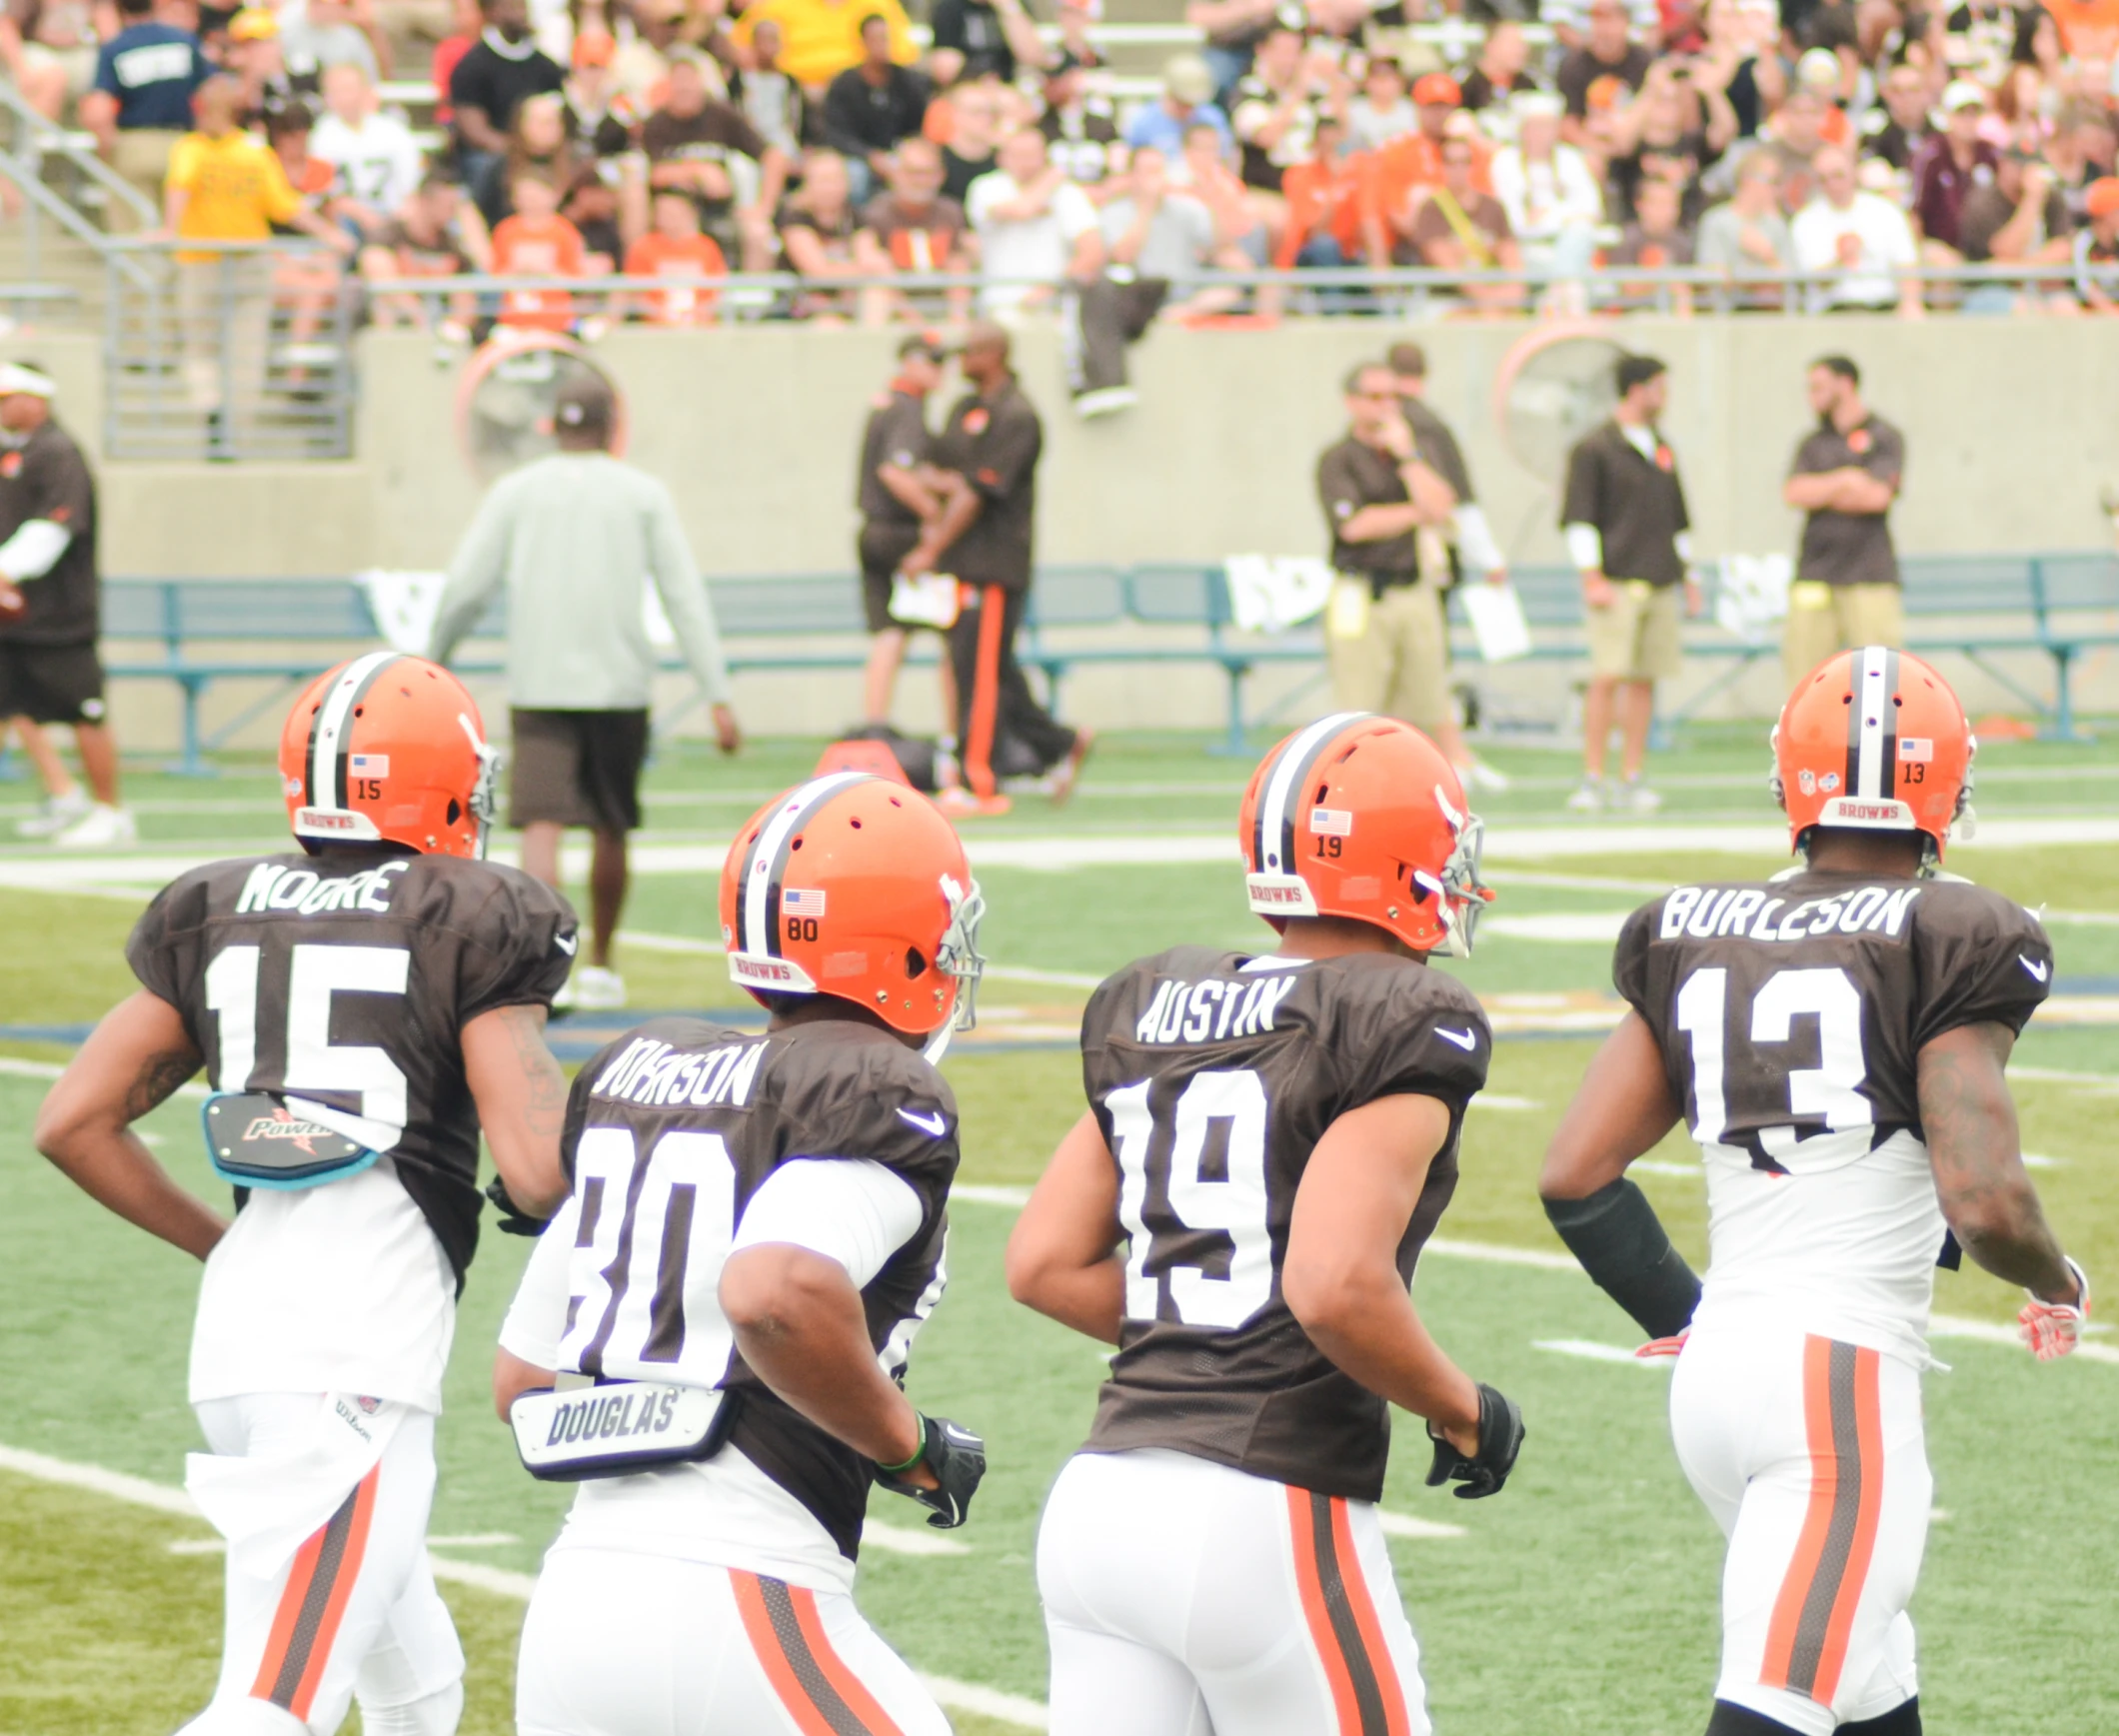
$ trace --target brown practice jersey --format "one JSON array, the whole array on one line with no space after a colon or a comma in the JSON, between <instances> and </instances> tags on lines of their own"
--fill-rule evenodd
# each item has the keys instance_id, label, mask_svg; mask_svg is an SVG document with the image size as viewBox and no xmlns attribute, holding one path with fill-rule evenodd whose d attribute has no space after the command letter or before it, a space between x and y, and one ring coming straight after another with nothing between
<instances>
[{"instance_id":1,"label":"brown practice jersey","mask_svg":"<svg viewBox=\"0 0 2119 1736\"><path fill-rule=\"evenodd\" d=\"M2031 913L1997 893L1963 880L1879 878L1840 872L1803 871L1763 883L1680 886L1629 916L1614 956L1614 986L1654 1032L1671 1087L1699 1141L1743 1145L1759 1168L1777 1169L1795 1140L1861 1128L1873 1144L1902 1127L1920 1137L1916 1056L1928 1040L1965 1024L1996 1021L2018 1032L2049 989L2053 954L2043 930Z\"/></svg>"},{"instance_id":2,"label":"brown practice jersey","mask_svg":"<svg viewBox=\"0 0 2119 1736\"><path fill-rule=\"evenodd\" d=\"M515 868L447 856L405 856L381 848L229 861L203 866L172 882L152 902L129 937L127 959L143 986L177 1009L217 1091L270 1090L325 1107L340 1130L390 1157L405 1188L435 1231L461 1284L477 1242L479 1124L460 1049L463 1026L483 1013L514 1004L547 1005L566 980L576 945L575 916L558 893Z\"/></svg>"},{"instance_id":3,"label":"brown practice jersey","mask_svg":"<svg viewBox=\"0 0 2119 1736\"><path fill-rule=\"evenodd\" d=\"M1183 946L1131 964L1097 989L1082 1019L1085 1093L1119 1169L1119 1216L1129 1238L1120 1342L1086 1449L1171 1448L1309 1491L1374 1501L1380 1494L1389 1441L1386 1403L1335 1367L1310 1341L1281 1298L1281 1273L1294 1201L1313 1148L1336 1117L1374 1099L1404 1092L1434 1097L1449 1107L1451 1123L1395 1257L1406 1282L1456 1183L1462 1112L1485 1081L1491 1033L1475 997L1453 977L1402 958L1365 954L1305 962Z\"/></svg>"},{"instance_id":4,"label":"brown practice jersey","mask_svg":"<svg viewBox=\"0 0 2119 1736\"><path fill-rule=\"evenodd\" d=\"M581 1205L567 1331L559 1346L562 1370L606 1378L723 1386L738 1406L729 1438L759 1469L804 1504L851 1559L858 1547L874 1465L778 1398L745 1364L716 1297L720 1274L748 1202L777 1167L799 1158L866 1159L885 1166L913 1188L923 1207L921 1226L862 1291L871 1339L888 1372L903 1377L912 1339L943 1291L947 1195L959 1161L957 1105L941 1073L890 1033L852 1019L809 1022L766 1035L675 1016L651 1021L610 1045L582 1068L571 1096L562 1149Z\"/></svg>"}]
</instances>

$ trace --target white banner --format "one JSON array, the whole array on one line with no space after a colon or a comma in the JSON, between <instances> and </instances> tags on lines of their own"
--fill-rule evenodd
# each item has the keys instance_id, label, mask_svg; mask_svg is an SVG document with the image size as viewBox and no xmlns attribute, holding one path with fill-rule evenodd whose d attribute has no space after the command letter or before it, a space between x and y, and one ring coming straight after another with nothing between
<instances>
[{"instance_id":1,"label":"white banner","mask_svg":"<svg viewBox=\"0 0 2119 1736\"><path fill-rule=\"evenodd\" d=\"M1327 562L1315 557L1266 557L1258 554L1227 557L1224 569L1235 627L1244 632L1275 633L1307 621L1322 611L1331 594L1335 574Z\"/></svg>"},{"instance_id":2,"label":"white banner","mask_svg":"<svg viewBox=\"0 0 2119 1736\"><path fill-rule=\"evenodd\" d=\"M1777 637L1774 630L1786 618L1793 563L1786 554L1777 554L1760 557L1733 555L1721 557L1714 617L1718 625L1746 644L1765 645Z\"/></svg>"}]
</instances>

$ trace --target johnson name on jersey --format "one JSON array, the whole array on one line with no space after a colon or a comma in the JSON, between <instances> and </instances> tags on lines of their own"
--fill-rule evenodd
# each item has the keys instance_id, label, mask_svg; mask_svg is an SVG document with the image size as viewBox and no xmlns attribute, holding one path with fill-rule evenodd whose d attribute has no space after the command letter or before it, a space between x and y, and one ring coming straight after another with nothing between
<instances>
[{"instance_id":1,"label":"johnson name on jersey","mask_svg":"<svg viewBox=\"0 0 2119 1736\"><path fill-rule=\"evenodd\" d=\"M873 1469L869 1461L789 1407L746 1367L717 1299L720 1276L752 1199L776 1171L802 1159L867 1161L888 1170L918 1195L920 1226L861 1290L873 1343L887 1370L902 1377L913 1337L943 1294L947 1195L959 1162L956 1101L939 1071L890 1032L851 1020L812 1021L771 1033L736 1030L689 1017L654 1020L605 1048L581 1070L571 1095L562 1149L579 1201L559 1370L604 1379L724 1387L736 1408L726 1438L819 1521L848 1559L856 1555Z\"/></svg>"},{"instance_id":2,"label":"johnson name on jersey","mask_svg":"<svg viewBox=\"0 0 2119 1736\"><path fill-rule=\"evenodd\" d=\"M1671 1089L1707 1159L1712 1257L1698 1322L1767 1306L1811 1329L1920 1358L1934 1264L1945 1230L1923 1141L1918 1095L1918 1053L1933 1038L1964 1025L1993 1021L2018 1032L2050 988L2052 950L2035 916L2001 895L1959 879L1910 880L1804 870L1763 883L1679 886L1629 917L1614 956L1614 985L1655 1035Z\"/></svg>"},{"instance_id":3,"label":"johnson name on jersey","mask_svg":"<svg viewBox=\"0 0 2119 1736\"><path fill-rule=\"evenodd\" d=\"M399 1179L436 1232L460 1283L477 1246L478 1123L461 1056L461 1028L484 1012L515 1004L549 1005L572 965L577 934L573 914L560 895L530 876L500 865L455 857L350 849L209 864L174 880L152 901L128 940L127 958L142 985L177 1009L217 1091L273 1091L319 1106L332 1128L391 1158Z\"/></svg>"},{"instance_id":4,"label":"johnson name on jersey","mask_svg":"<svg viewBox=\"0 0 2119 1736\"><path fill-rule=\"evenodd\" d=\"M1314 961L1182 947L1137 962L1102 983L1085 1011L1081 1037L1086 1095L1119 1168L1119 1215L1127 1235L1124 1324L1086 1450L1170 1447L1311 1491L1374 1500L1380 1492L1389 1436L1385 1402L1336 1369L1311 1343L1280 1298L1280 1273L1296 1191L1315 1143L1338 1115L1387 1094L1427 1094L1448 1105L1452 1122L1396 1256L1406 1281L1454 1188L1462 1112L1485 1081L1491 1034L1474 996L1451 976L1402 958L1369 953Z\"/></svg>"}]
</instances>

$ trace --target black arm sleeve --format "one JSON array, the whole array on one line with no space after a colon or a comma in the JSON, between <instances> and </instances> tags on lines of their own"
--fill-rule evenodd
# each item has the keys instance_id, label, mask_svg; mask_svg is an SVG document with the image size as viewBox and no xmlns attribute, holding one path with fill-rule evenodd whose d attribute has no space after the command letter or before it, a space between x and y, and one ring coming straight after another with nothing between
<instances>
[{"instance_id":1,"label":"black arm sleeve","mask_svg":"<svg viewBox=\"0 0 2119 1736\"><path fill-rule=\"evenodd\" d=\"M1653 1339L1673 1336L1688 1326L1700 1296L1700 1281L1670 1242L1645 1195L1632 1180L1620 1178L1582 1199L1546 1199L1544 1204L1549 1221L1585 1270Z\"/></svg>"}]
</instances>

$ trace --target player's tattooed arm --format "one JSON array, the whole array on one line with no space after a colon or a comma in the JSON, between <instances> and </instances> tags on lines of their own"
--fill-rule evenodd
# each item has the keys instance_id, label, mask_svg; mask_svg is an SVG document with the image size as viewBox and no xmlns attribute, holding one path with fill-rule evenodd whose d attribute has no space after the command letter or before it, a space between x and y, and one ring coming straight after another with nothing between
<instances>
[{"instance_id":1,"label":"player's tattooed arm","mask_svg":"<svg viewBox=\"0 0 2119 1736\"><path fill-rule=\"evenodd\" d=\"M1124 1271L1117 1249L1121 1234L1117 1211L1117 1168L1093 1115L1084 1113L1061 1141L1012 1233L1007 1252L1007 1277L1014 1299L1103 1343L1118 1343L1124 1302Z\"/></svg>"},{"instance_id":2,"label":"player's tattooed arm","mask_svg":"<svg viewBox=\"0 0 2119 1736\"><path fill-rule=\"evenodd\" d=\"M519 1207L535 1216L549 1216L567 1196L568 1184L559 1154L569 1089L565 1075L545 1040L546 1008L527 1004L499 1007L475 1017L463 1026L462 1045L467 1074L485 1136L509 1195Z\"/></svg>"},{"instance_id":3,"label":"player's tattooed arm","mask_svg":"<svg viewBox=\"0 0 2119 1736\"><path fill-rule=\"evenodd\" d=\"M2023 1164L2015 1108L2003 1071L2015 1038L2005 1025L1990 1022L1961 1026L1929 1041L1919 1052L1917 1067L1919 1107L1939 1198L1947 1220L1967 1253L1983 1268L2049 1302L2073 1303L2078 1287Z\"/></svg>"},{"instance_id":4,"label":"player's tattooed arm","mask_svg":"<svg viewBox=\"0 0 2119 1736\"><path fill-rule=\"evenodd\" d=\"M227 1227L221 1215L173 1181L130 1125L161 1103L198 1070L203 1062L175 1008L143 988L108 1013L45 1098L33 1132L38 1149L90 1195L118 1215L203 1260Z\"/></svg>"}]
</instances>

